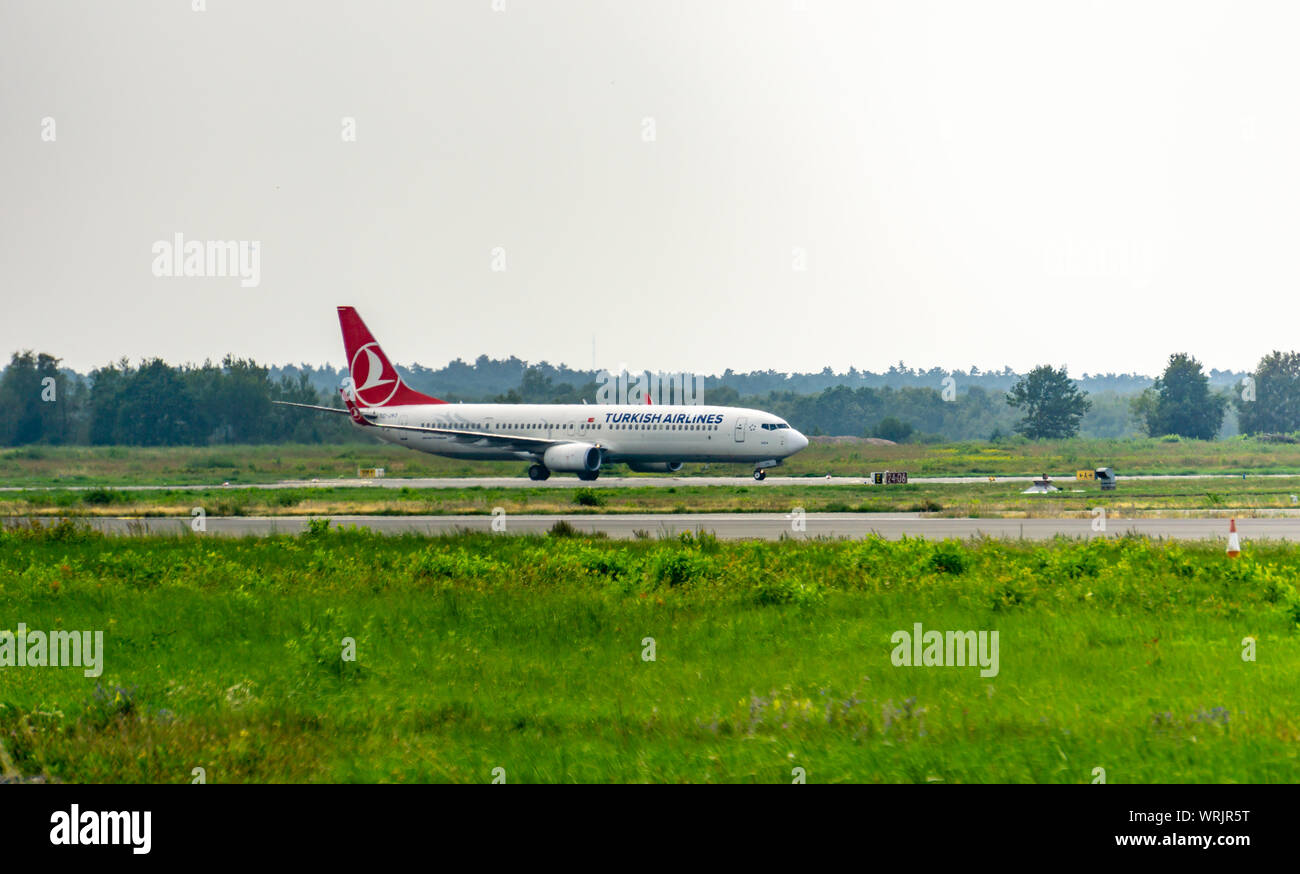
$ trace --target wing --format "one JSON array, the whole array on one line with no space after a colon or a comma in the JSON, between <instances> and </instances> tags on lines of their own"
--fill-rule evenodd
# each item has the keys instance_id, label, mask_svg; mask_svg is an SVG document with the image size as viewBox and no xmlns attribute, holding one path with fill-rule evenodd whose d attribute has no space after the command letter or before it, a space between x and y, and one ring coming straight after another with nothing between
<instances>
[{"instance_id":1,"label":"wing","mask_svg":"<svg viewBox=\"0 0 1300 874\"><path fill-rule=\"evenodd\" d=\"M348 414L348 409L323 406L280 401L272 401L273 404L316 410L334 413L339 413Z\"/></svg>"}]
</instances>

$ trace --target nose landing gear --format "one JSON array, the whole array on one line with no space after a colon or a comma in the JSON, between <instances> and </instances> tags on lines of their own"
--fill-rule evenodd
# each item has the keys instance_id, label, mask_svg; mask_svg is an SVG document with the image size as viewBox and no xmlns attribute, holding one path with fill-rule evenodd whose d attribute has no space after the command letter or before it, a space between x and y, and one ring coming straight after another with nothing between
<instances>
[{"instance_id":1,"label":"nose landing gear","mask_svg":"<svg viewBox=\"0 0 1300 874\"><path fill-rule=\"evenodd\" d=\"M755 469L753 473L753 478L757 481L763 481L766 477L766 471L760 468L761 469Z\"/></svg>"}]
</instances>

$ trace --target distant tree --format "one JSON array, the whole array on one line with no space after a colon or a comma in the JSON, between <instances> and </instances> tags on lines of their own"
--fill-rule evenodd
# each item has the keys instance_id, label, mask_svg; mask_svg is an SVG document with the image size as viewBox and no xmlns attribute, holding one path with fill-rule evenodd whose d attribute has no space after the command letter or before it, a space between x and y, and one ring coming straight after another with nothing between
<instances>
[{"instance_id":1,"label":"distant tree","mask_svg":"<svg viewBox=\"0 0 1300 874\"><path fill-rule=\"evenodd\" d=\"M1157 435L1161 432L1151 430L1157 418L1157 407L1159 396L1153 388L1149 387L1129 398L1129 407L1131 419L1142 433L1149 435Z\"/></svg>"},{"instance_id":2,"label":"distant tree","mask_svg":"<svg viewBox=\"0 0 1300 874\"><path fill-rule=\"evenodd\" d=\"M0 378L0 409L5 412L0 418L0 445L20 445L40 442L55 443L64 442L67 435L70 397L67 378L58 368L59 359L46 353L15 352Z\"/></svg>"},{"instance_id":3,"label":"distant tree","mask_svg":"<svg viewBox=\"0 0 1300 874\"><path fill-rule=\"evenodd\" d=\"M305 410L276 405L271 407L268 416L268 427L274 442L313 443L366 442L372 439L366 435L364 429L355 428L346 416L320 414ZM270 400L293 403L330 406L342 409L341 398L335 390L322 395L317 392L307 372L299 371L294 378L284 373L270 388Z\"/></svg>"},{"instance_id":4,"label":"distant tree","mask_svg":"<svg viewBox=\"0 0 1300 874\"><path fill-rule=\"evenodd\" d=\"M1253 391L1241 391L1234 398L1241 432L1245 434L1272 433L1284 433L1300 430L1300 353L1274 351L1261 359L1253 375Z\"/></svg>"},{"instance_id":5,"label":"distant tree","mask_svg":"<svg viewBox=\"0 0 1300 874\"><path fill-rule=\"evenodd\" d=\"M252 361L226 355L217 373L212 390L204 395L194 391L196 403L205 415L206 421L201 424L209 430L206 436L210 439L236 443L251 443L268 442L276 436L269 432L271 401L271 385L267 368Z\"/></svg>"},{"instance_id":6,"label":"distant tree","mask_svg":"<svg viewBox=\"0 0 1300 874\"><path fill-rule=\"evenodd\" d=\"M1132 394L1121 395L1113 391L1088 392L1091 407L1080 423L1080 436L1100 438L1126 438L1144 432L1144 424L1135 423L1131 406Z\"/></svg>"},{"instance_id":7,"label":"distant tree","mask_svg":"<svg viewBox=\"0 0 1300 874\"><path fill-rule=\"evenodd\" d=\"M1146 389L1132 400L1132 409L1135 417L1141 421L1147 434L1153 436L1172 434L1196 439L1209 440L1214 438L1220 430L1227 405L1227 397L1210 391L1208 376L1203 372L1201 363L1186 353L1177 353L1170 356L1169 362L1162 376L1157 378L1153 387Z\"/></svg>"},{"instance_id":8,"label":"distant tree","mask_svg":"<svg viewBox=\"0 0 1300 874\"><path fill-rule=\"evenodd\" d=\"M159 359L152 359L133 369L126 361L95 371L91 399L91 435L93 442L149 446L203 443L203 429L199 427L200 413L182 372Z\"/></svg>"},{"instance_id":9,"label":"distant tree","mask_svg":"<svg viewBox=\"0 0 1300 874\"><path fill-rule=\"evenodd\" d=\"M553 404L579 404L588 399L594 400L597 389L596 383L592 382L578 388L567 382L556 385L552 377L539 367L529 367L523 372L519 387L497 396L493 400L498 403Z\"/></svg>"},{"instance_id":10,"label":"distant tree","mask_svg":"<svg viewBox=\"0 0 1300 874\"><path fill-rule=\"evenodd\" d=\"M1055 439L1073 437L1078 433L1080 421L1092 404L1070 379L1064 365L1058 370L1048 365L1040 365L1019 380L1007 396L1007 404L1023 412L1024 416L1015 427L1015 431L1031 439Z\"/></svg>"},{"instance_id":11,"label":"distant tree","mask_svg":"<svg viewBox=\"0 0 1300 874\"><path fill-rule=\"evenodd\" d=\"M906 441L915 431L914 426L890 415L881 420L872 431L872 436L900 443Z\"/></svg>"},{"instance_id":12,"label":"distant tree","mask_svg":"<svg viewBox=\"0 0 1300 874\"><path fill-rule=\"evenodd\" d=\"M92 371L90 375L91 387L89 404L90 410L89 440L96 445L107 445L119 442L118 420L120 407L119 401L126 389L132 370L128 360L124 357L118 362Z\"/></svg>"},{"instance_id":13,"label":"distant tree","mask_svg":"<svg viewBox=\"0 0 1300 874\"><path fill-rule=\"evenodd\" d=\"M8 445L22 445L38 442L43 435L41 389L41 378L35 354L27 352L13 354L0 385L0 400L6 413L0 420L4 429L4 443Z\"/></svg>"},{"instance_id":14,"label":"distant tree","mask_svg":"<svg viewBox=\"0 0 1300 874\"><path fill-rule=\"evenodd\" d=\"M737 405L740 401L740 394L734 387L728 386L711 386L706 381L706 386L705 395L710 405Z\"/></svg>"}]
</instances>

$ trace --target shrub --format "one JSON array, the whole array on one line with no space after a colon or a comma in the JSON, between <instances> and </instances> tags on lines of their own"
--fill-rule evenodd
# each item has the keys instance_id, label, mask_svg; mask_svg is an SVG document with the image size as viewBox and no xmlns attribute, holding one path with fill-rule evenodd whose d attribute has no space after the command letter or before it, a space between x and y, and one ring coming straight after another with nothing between
<instances>
[{"instance_id":1,"label":"shrub","mask_svg":"<svg viewBox=\"0 0 1300 874\"><path fill-rule=\"evenodd\" d=\"M549 536L560 538L570 538L582 535L576 528L566 520L562 519L555 522L549 531Z\"/></svg>"},{"instance_id":2,"label":"shrub","mask_svg":"<svg viewBox=\"0 0 1300 874\"><path fill-rule=\"evenodd\" d=\"M806 581L791 577L782 577L778 578L766 577L755 586L753 595L756 603L765 606L791 604L809 606L821 603L824 599L824 591L820 586Z\"/></svg>"},{"instance_id":3,"label":"shrub","mask_svg":"<svg viewBox=\"0 0 1300 874\"><path fill-rule=\"evenodd\" d=\"M708 577L712 571L712 564L706 557L692 551L663 553L656 557L653 570L655 581L674 586Z\"/></svg>"},{"instance_id":4,"label":"shrub","mask_svg":"<svg viewBox=\"0 0 1300 874\"><path fill-rule=\"evenodd\" d=\"M579 506L592 507L604 506L605 498L595 490L590 488L580 488L574 491L573 502Z\"/></svg>"},{"instance_id":5,"label":"shrub","mask_svg":"<svg viewBox=\"0 0 1300 874\"><path fill-rule=\"evenodd\" d=\"M617 579L629 576L634 569L635 565L631 555L625 550L608 550L588 548L584 550L581 556L582 565L590 573Z\"/></svg>"},{"instance_id":6,"label":"shrub","mask_svg":"<svg viewBox=\"0 0 1300 874\"><path fill-rule=\"evenodd\" d=\"M927 561L927 568L934 572L955 575L964 573L969 566L970 561L967 551L959 544L948 542L943 542L937 546Z\"/></svg>"},{"instance_id":7,"label":"shrub","mask_svg":"<svg viewBox=\"0 0 1300 874\"><path fill-rule=\"evenodd\" d=\"M329 530L331 520L327 518L312 518L307 520L307 526L301 536L305 539L314 539L319 538L327 534Z\"/></svg>"},{"instance_id":8,"label":"shrub","mask_svg":"<svg viewBox=\"0 0 1300 874\"><path fill-rule=\"evenodd\" d=\"M412 572L415 578L472 579L484 577L498 570L501 566L494 560L482 555L462 549L449 552L445 549L429 549L417 555Z\"/></svg>"},{"instance_id":9,"label":"shrub","mask_svg":"<svg viewBox=\"0 0 1300 874\"><path fill-rule=\"evenodd\" d=\"M67 518L62 518L45 525L38 519L33 519L27 522L20 520L6 520L0 528L0 540L10 538L44 542L85 542L102 540L105 535L83 523L79 523Z\"/></svg>"},{"instance_id":10,"label":"shrub","mask_svg":"<svg viewBox=\"0 0 1300 874\"><path fill-rule=\"evenodd\" d=\"M116 492L110 489L102 487L96 487L83 492L81 498L84 503L92 505L106 505L114 503L118 497Z\"/></svg>"}]
</instances>

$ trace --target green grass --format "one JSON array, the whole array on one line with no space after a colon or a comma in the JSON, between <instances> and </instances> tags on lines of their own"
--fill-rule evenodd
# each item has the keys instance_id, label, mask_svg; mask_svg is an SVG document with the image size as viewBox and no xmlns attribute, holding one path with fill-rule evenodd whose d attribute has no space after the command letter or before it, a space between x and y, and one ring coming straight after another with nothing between
<instances>
[{"instance_id":1,"label":"green grass","mask_svg":"<svg viewBox=\"0 0 1300 874\"><path fill-rule=\"evenodd\" d=\"M240 484L353 477L360 467L382 467L393 477L526 476L527 465L521 462L474 462L442 458L382 443L366 442L359 444L184 447L28 447L0 450L0 486ZM880 446L845 438L814 438L812 445L778 469L779 474L798 476L865 476L875 469L906 470L914 476L971 475L1035 475L1046 471L1057 477L1072 474L1076 469L1109 466L1122 475L1166 473L1300 473L1300 444L1269 443L1244 437L1215 441L1144 439L982 442ZM683 476L747 476L752 469L745 465L686 465ZM615 468L620 475L627 475L626 468Z\"/></svg>"},{"instance_id":2,"label":"green grass","mask_svg":"<svg viewBox=\"0 0 1300 874\"><path fill-rule=\"evenodd\" d=\"M0 757L17 775L67 781L190 782L192 768L205 767L210 782L275 781L487 782L502 767L509 782L789 782L796 766L813 782L1091 782L1094 767L1106 768L1108 782L1279 782L1300 780L1300 598L1295 591L1300 548L1254 544L1234 563L1218 548L1122 539L1048 544L854 541L719 542L710 538L611 542L588 538L380 537L348 532L243 540L98 537L67 525L0 535L0 628L105 630L104 675L90 679L74 668L0 668ZM983 679L975 668L894 667L890 636L918 621L928 629L999 631L1000 674ZM1258 640L1258 661L1243 662L1241 640ZM340 659L343 638L355 638L359 661ZM654 638L656 661L643 661L644 638Z\"/></svg>"}]
</instances>

